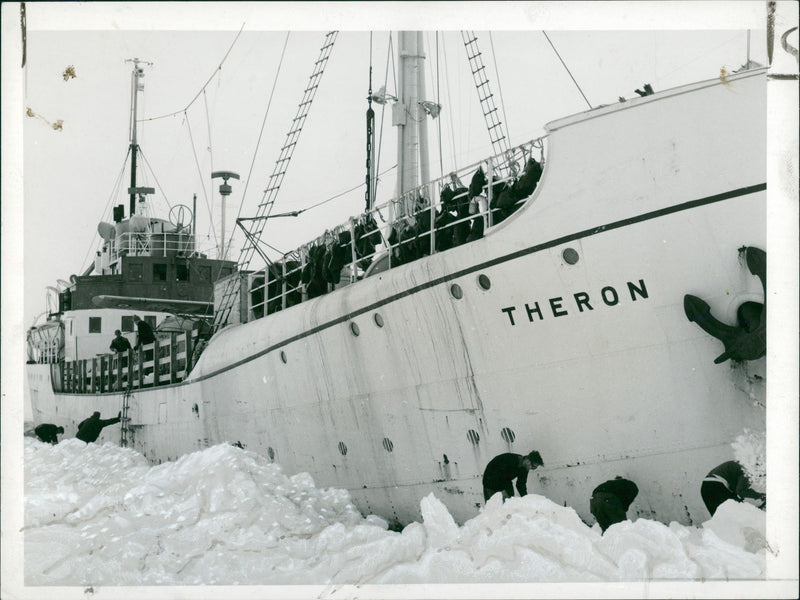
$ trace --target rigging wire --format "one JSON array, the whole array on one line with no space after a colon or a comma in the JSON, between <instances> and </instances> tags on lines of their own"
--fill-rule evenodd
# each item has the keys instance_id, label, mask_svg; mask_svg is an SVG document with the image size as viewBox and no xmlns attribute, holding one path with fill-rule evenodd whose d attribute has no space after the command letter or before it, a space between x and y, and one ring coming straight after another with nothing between
<instances>
[{"instance_id":1,"label":"rigging wire","mask_svg":"<svg viewBox=\"0 0 800 600\"><path fill-rule=\"evenodd\" d=\"M542 32L554 51L564 67L567 71L570 77L591 110L592 106L588 100L567 66L550 39L546 32L542 30Z\"/></svg>"},{"instance_id":2,"label":"rigging wire","mask_svg":"<svg viewBox=\"0 0 800 600\"><path fill-rule=\"evenodd\" d=\"M130 147L129 145L120 171L112 188L112 190L102 214L106 214L111 203L118 193L124 174L130 152ZM96 237L100 234L96 231L94 236L93 236L81 265L81 273L85 270L88 258L94 247Z\"/></svg>"},{"instance_id":3,"label":"rigging wire","mask_svg":"<svg viewBox=\"0 0 800 600\"><path fill-rule=\"evenodd\" d=\"M201 183L201 187L204 199L209 212L209 218L213 223L213 215L208 201L208 197L202 172L197 155L192 133L191 126L188 118L188 114L184 113L191 143L192 149ZM215 242L215 246L219 244L216 233L216 229L211 227Z\"/></svg>"},{"instance_id":4,"label":"rigging wire","mask_svg":"<svg viewBox=\"0 0 800 600\"><path fill-rule=\"evenodd\" d=\"M203 92L204 102L206 114L206 119L208 138L208 149L210 161L210 171L214 173L213 162L213 146L211 136L210 117L208 107L207 96L204 90Z\"/></svg>"},{"instance_id":5,"label":"rigging wire","mask_svg":"<svg viewBox=\"0 0 800 600\"><path fill-rule=\"evenodd\" d=\"M153 177L157 186L161 192L167 205L171 212L172 206L167 197L166 193L160 184L154 171L143 151L141 147L139 149L139 155L143 158L145 163Z\"/></svg>"},{"instance_id":6,"label":"rigging wire","mask_svg":"<svg viewBox=\"0 0 800 600\"><path fill-rule=\"evenodd\" d=\"M349 189L339 193L327 199L302 209L295 211L298 215L302 213L318 207L347 194L356 190L365 185L365 183L361 183ZM393 165L393 166L378 174L376 178L389 172L396 168L397 164Z\"/></svg>"},{"instance_id":7,"label":"rigging wire","mask_svg":"<svg viewBox=\"0 0 800 600\"><path fill-rule=\"evenodd\" d=\"M384 102L381 109L381 125L378 140L378 146L377 150L375 170L378 174L375 178L375 186L374 197L377 198L377 191L380 175L379 171L382 146L383 130L385 119L385 111L386 103ZM385 92L388 79L389 65L394 63L390 59L390 55L393 59L393 54L392 37L390 32L387 54L387 60L383 88ZM397 91L395 87L395 94Z\"/></svg>"},{"instance_id":8,"label":"rigging wire","mask_svg":"<svg viewBox=\"0 0 800 600\"><path fill-rule=\"evenodd\" d=\"M506 135L508 135L508 143L510 147L510 129L505 107L499 73L496 60L496 54L493 43L492 31L489 31L490 46L492 51L492 55L498 86L498 90L500 97L500 101L503 113L503 118L505 122Z\"/></svg>"},{"instance_id":9,"label":"rigging wire","mask_svg":"<svg viewBox=\"0 0 800 600\"><path fill-rule=\"evenodd\" d=\"M449 77L449 71L447 61L447 54L444 35L442 38L442 45L445 68L445 80L448 99L448 106L452 109L448 111L450 122L452 166L456 166L456 149L454 133L453 112L452 108L453 106L452 96L450 88Z\"/></svg>"},{"instance_id":10,"label":"rigging wire","mask_svg":"<svg viewBox=\"0 0 800 600\"><path fill-rule=\"evenodd\" d=\"M439 42L439 32L435 31L436 49L436 101L439 106L441 106L440 93L440 65ZM444 178L443 167L442 138L441 127L441 119L437 119L438 138L440 169L440 178Z\"/></svg>"},{"instance_id":11,"label":"rigging wire","mask_svg":"<svg viewBox=\"0 0 800 600\"><path fill-rule=\"evenodd\" d=\"M290 32L287 32L272 87L262 122L253 156L241 197L239 207L237 213L237 220L241 215L242 209L251 178L258 150L263 134L267 117L269 113L277 83L278 78L280 73L289 39ZM235 231L235 227L226 245L230 247Z\"/></svg>"},{"instance_id":12,"label":"rigging wire","mask_svg":"<svg viewBox=\"0 0 800 600\"><path fill-rule=\"evenodd\" d=\"M152 121L177 115L181 113L184 113L188 110L201 94L205 92L206 87L210 84L214 77L218 75L221 70L224 63L236 43L244 28L245 24L244 22L239 31L222 59L220 63L206 82L190 102L182 109L177 110L171 113L145 119L139 119L140 122Z\"/></svg>"}]
</instances>

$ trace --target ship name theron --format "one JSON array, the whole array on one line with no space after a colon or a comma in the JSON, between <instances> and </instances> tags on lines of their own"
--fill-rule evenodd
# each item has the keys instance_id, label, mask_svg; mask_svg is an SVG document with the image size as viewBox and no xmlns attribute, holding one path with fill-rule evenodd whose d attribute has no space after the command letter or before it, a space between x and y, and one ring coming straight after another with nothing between
<instances>
[{"instance_id":1,"label":"ship name theron","mask_svg":"<svg viewBox=\"0 0 800 600\"><path fill-rule=\"evenodd\" d=\"M500 309L508 316L510 325L515 326L522 316L526 315L529 321L542 320L551 313L553 317L561 317L570 315L570 310L581 312L594 310L594 306L602 303L607 306L612 307L618 305L621 300L620 293L612 286L605 286L600 290L599 301L597 297L591 298L587 292L577 292L566 298L561 296L550 298L545 302L524 303L522 312L515 314L518 306L509 306ZM627 282L627 288L631 301L636 301L640 298L647 299L648 293L643 279L639 279L637 283Z\"/></svg>"}]
</instances>

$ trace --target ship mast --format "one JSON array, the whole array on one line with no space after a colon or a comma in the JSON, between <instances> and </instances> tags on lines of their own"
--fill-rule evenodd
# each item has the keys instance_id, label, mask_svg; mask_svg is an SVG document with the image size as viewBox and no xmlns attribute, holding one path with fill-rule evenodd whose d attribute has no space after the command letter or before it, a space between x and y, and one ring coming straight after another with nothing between
<instances>
[{"instance_id":1,"label":"ship mast","mask_svg":"<svg viewBox=\"0 0 800 600\"><path fill-rule=\"evenodd\" d=\"M128 190L129 196L129 217L135 214L136 197L137 193L143 194L155 192L153 188L137 188L136 183L137 162L138 142L137 138L138 120L138 92L144 90L144 84L141 80L144 76L144 69L138 65L143 64L152 66L152 63L135 59L127 59L126 62L132 62L134 66L131 76L131 106L130 133L131 171L130 186Z\"/></svg>"},{"instance_id":2,"label":"ship mast","mask_svg":"<svg viewBox=\"0 0 800 600\"><path fill-rule=\"evenodd\" d=\"M421 104L424 100L425 89L424 74L424 53L422 32L398 32L399 45L399 99L393 106L393 125L398 127L398 175L395 195L400 199L404 193L419 186L421 181L427 182L429 177L426 111ZM394 207L393 219L397 219L414 212L413 199L401 199Z\"/></svg>"}]
</instances>

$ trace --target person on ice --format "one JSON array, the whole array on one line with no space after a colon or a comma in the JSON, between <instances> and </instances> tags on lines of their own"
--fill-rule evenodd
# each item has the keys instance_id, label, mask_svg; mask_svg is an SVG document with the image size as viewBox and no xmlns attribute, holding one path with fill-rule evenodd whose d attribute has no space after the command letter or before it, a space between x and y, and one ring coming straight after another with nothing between
<instances>
[{"instance_id":1,"label":"person on ice","mask_svg":"<svg viewBox=\"0 0 800 600\"><path fill-rule=\"evenodd\" d=\"M626 520L628 509L638 494L638 488L635 483L627 479L618 476L614 479L605 482L594 488L590 502L590 511L597 521L603 533L613 524Z\"/></svg>"},{"instance_id":2,"label":"person on ice","mask_svg":"<svg viewBox=\"0 0 800 600\"><path fill-rule=\"evenodd\" d=\"M520 496L525 496L527 492L527 479L529 471L534 470L544 464L538 451L533 451L524 456L513 453L505 453L494 457L487 465L482 478L484 498L487 502L496 492L502 492L504 500L514 495L513 480L516 479L516 487Z\"/></svg>"},{"instance_id":3,"label":"person on ice","mask_svg":"<svg viewBox=\"0 0 800 600\"><path fill-rule=\"evenodd\" d=\"M65 432L63 427L48 423L45 423L38 426L34 429L34 433L43 443L58 444L57 434Z\"/></svg>"},{"instance_id":4,"label":"person on ice","mask_svg":"<svg viewBox=\"0 0 800 600\"><path fill-rule=\"evenodd\" d=\"M87 443L91 443L96 441L104 427L120 422L121 418L121 410L116 418L104 420L100 419L100 412L94 412L93 415L79 424L76 438Z\"/></svg>"},{"instance_id":5,"label":"person on ice","mask_svg":"<svg viewBox=\"0 0 800 600\"><path fill-rule=\"evenodd\" d=\"M701 484L701 496L709 512L713 516L720 505L730 499L740 502L751 499L753 504L760 508L764 507L766 500L765 494L754 491L750 486L750 482L741 465L735 461L727 461L711 470Z\"/></svg>"}]
</instances>

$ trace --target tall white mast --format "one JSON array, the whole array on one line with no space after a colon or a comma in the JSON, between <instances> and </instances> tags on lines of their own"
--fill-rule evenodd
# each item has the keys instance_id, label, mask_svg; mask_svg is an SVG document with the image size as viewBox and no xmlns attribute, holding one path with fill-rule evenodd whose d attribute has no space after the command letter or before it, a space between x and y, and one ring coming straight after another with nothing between
<instances>
[{"instance_id":1,"label":"tall white mast","mask_svg":"<svg viewBox=\"0 0 800 600\"><path fill-rule=\"evenodd\" d=\"M424 57L422 32L398 32L399 58L399 95L398 100L393 106L393 125L398 127L398 174L396 190L396 197L420 185L420 179L427 181L429 176L427 141L426 113L420 103L424 98ZM406 202L400 202L394 208L393 220L413 212L413 199Z\"/></svg>"}]
</instances>

